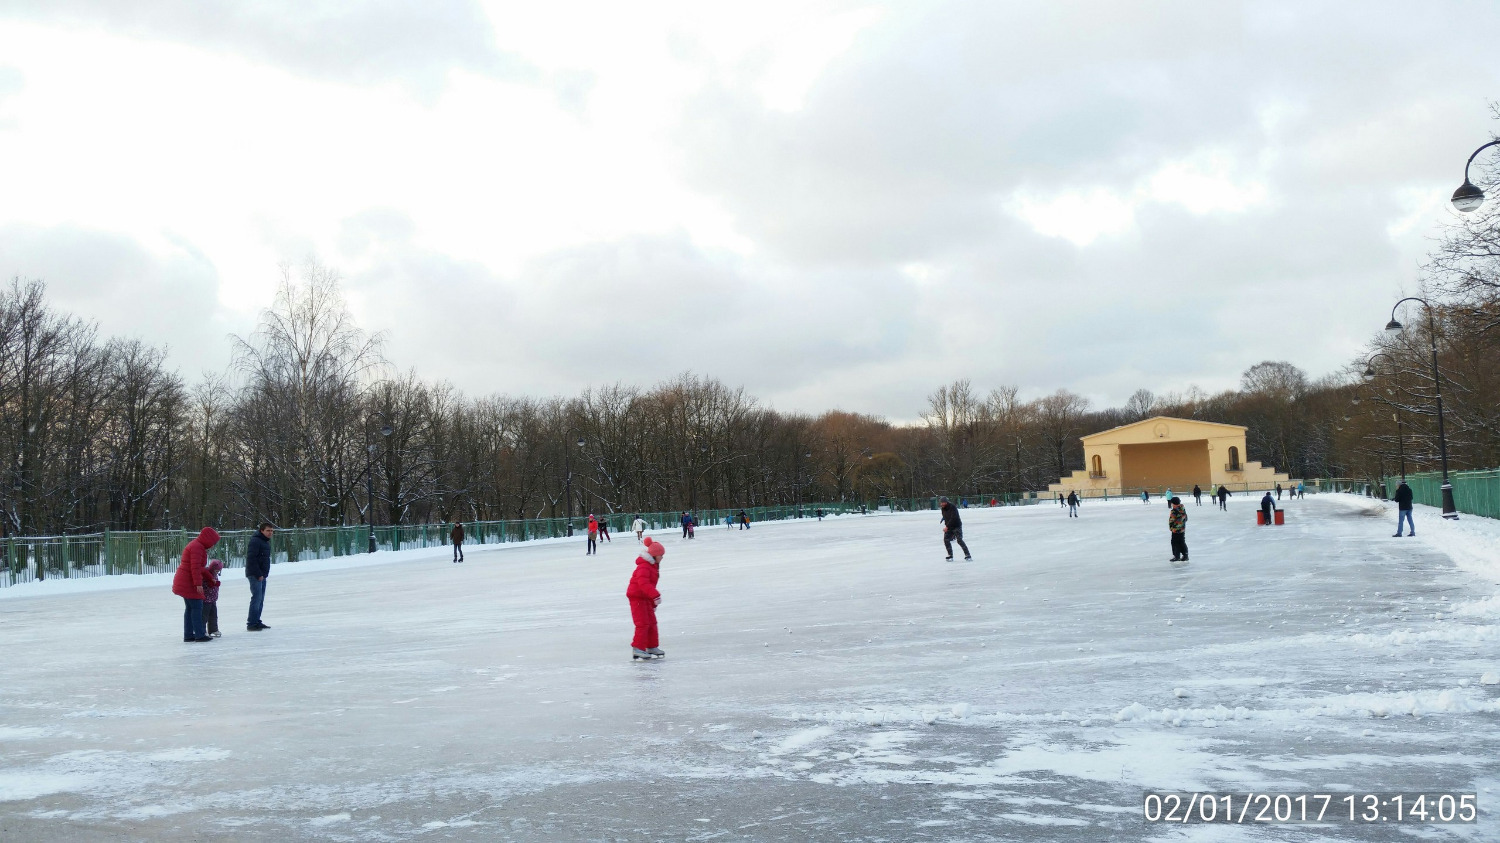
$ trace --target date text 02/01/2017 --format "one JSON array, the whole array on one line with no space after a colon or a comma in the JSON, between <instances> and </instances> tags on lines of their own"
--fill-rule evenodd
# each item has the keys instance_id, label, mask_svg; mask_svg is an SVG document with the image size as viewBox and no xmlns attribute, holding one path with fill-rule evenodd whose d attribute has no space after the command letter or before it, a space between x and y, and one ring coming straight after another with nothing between
<instances>
[{"instance_id":1,"label":"date text 02/01/2017","mask_svg":"<svg viewBox=\"0 0 1500 843\"><path fill-rule=\"evenodd\" d=\"M1477 820L1477 798L1475 793L1435 792L1303 793L1243 792L1239 793L1177 792L1146 792L1143 802L1143 816L1147 822L1252 824L1257 823L1386 823L1469 823Z\"/></svg>"}]
</instances>

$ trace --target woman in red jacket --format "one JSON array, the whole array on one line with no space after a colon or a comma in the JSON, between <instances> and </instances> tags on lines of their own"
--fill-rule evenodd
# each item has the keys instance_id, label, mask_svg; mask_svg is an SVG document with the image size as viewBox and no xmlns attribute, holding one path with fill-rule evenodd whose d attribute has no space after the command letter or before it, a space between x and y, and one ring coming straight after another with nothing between
<instances>
[{"instance_id":1,"label":"woman in red jacket","mask_svg":"<svg viewBox=\"0 0 1500 843\"><path fill-rule=\"evenodd\" d=\"M220 537L212 527L205 527L193 541L189 542L182 553L181 560L173 581L173 593L183 598L185 602L184 621L184 642L205 642L213 640L206 633L203 613L205 576L208 550L218 543Z\"/></svg>"},{"instance_id":2,"label":"woman in red jacket","mask_svg":"<svg viewBox=\"0 0 1500 843\"><path fill-rule=\"evenodd\" d=\"M626 591L635 627L635 635L632 645L632 658L647 660L664 657L665 653L658 646L658 635L655 608L660 605L662 597L656 587L659 577L659 563L665 552L664 545L648 539L646 548L636 560L636 568Z\"/></svg>"}]
</instances>

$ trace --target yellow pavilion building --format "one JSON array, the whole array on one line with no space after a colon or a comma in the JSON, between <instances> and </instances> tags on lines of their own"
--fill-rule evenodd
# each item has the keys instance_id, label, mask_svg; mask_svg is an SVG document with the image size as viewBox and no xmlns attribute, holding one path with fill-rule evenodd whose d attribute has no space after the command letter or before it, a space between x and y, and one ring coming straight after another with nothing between
<instances>
[{"instance_id":1,"label":"yellow pavilion building","mask_svg":"<svg viewBox=\"0 0 1500 843\"><path fill-rule=\"evenodd\" d=\"M1082 498L1107 495L1136 494L1143 488L1158 494L1169 488L1179 495L1189 492L1195 484L1207 493L1222 483L1232 491L1272 489L1276 483L1293 485L1289 475L1247 459L1246 428L1242 426L1160 416L1082 437L1086 467L1048 487L1051 496L1076 490Z\"/></svg>"}]
</instances>

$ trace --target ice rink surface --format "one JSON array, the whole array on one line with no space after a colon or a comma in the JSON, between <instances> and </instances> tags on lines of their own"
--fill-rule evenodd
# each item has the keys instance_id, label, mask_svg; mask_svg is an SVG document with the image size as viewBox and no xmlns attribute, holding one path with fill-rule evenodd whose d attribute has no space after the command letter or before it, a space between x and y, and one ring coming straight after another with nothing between
<instances>
[{"instance_id":1,"label":"ice rink surface","mask_svg":"<svg viewBox=\"0 0 1500 843\"><path fill-rule=\"evenodd\" d=\"M164 579L4 590L0 604L0 841L288 840L1249 841L1500 839L1495 810L1500 736L1500 599L1492 576L1500 535L1475 519L1451 526L1420 510L1421 538L1393 540L1394 513L1356 497L1286 500L1287 526L1257 529L1250 499L1231 498L1229 513L1188 505L1191 563L1170 563L1165 503L1088 503L1075 520L1053 505L963 512L974 562L944 563L936 512L761 524L746 532L706 526L691 543L663 533L662 661L632 664L626 587L638 546L625 534L586 558L581 540L470 549L464 565L450 564L446 549L409 552L386 564L278 565L269 581L263 633L243 630L248 588L230 571L220 603L224 638L208 645L181 643L181 605ZM1479 794L1480 822L1466 826L1161 826L1140 819L1144 789L1232 791L1459 791Z\"/></svg>"}]
</instances>

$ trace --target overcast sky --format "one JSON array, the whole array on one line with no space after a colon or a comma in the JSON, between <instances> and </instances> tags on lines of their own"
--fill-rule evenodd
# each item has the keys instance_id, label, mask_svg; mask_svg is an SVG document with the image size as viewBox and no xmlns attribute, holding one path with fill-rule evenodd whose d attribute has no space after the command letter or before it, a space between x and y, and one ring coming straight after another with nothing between
<instances>
[{"instance_id":1,"label":"overcast sky","mask_svg":"<svg viewBox=\"0 0 1500 843\"><path fill-rule=\"evenodd\" d=\"M228 334L249 332L274 291L279 264L315 258L341 272L362 326L387 333L391 361L472 393L567 394L604 381L647 385L687 370L729 381L783 410L849 409L911 420L935 385L964 376L981 388L1015 383L1028 398L1066 386L1105 406L1137 390L1226 389L1256 361L1285 358L1316 376L1339 369L1384 322L1396 297L1412 289L1468 154L1496 129L1487 104L1500 97L1499 2L1204 2L652 3L155 0L0 0L0 273L46 280L56 301L112 332L167 344L187 380L228 363Z\"/></svg>"}]
</instances>

